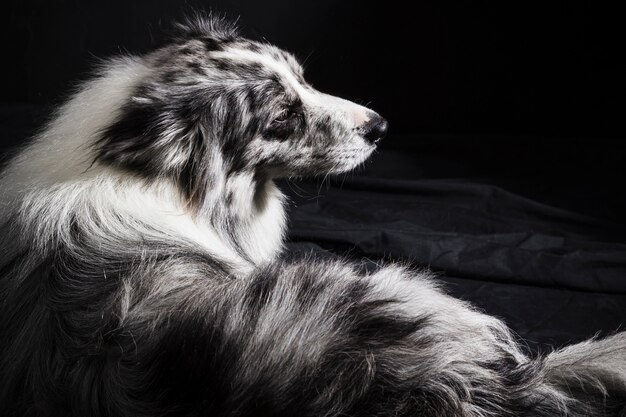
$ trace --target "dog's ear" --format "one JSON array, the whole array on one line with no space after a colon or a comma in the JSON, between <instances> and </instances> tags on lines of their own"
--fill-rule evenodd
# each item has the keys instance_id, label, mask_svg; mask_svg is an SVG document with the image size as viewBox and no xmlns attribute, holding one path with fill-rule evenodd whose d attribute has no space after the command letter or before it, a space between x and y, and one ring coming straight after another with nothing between
<instances>
[{"instance_id":1,"label":"dog's ear","mask_svg":"<svg viewBox=\"0 0 626 417\"><path fill-rule=\"evenodd\" d=\"M173 37L178 39L207 38L212 39L219 42L232 41L240 36L236 22L228 19L227 17L210 12L195 11L179 22L174 24Z\"/></svg>"},{"instance_id":2,"label":"dog's ear","mask_svg":"<svg viewBox=\"0 0 626 417\"><path fill-rule=\"evenodd\" d=\"M159 94L159 89L148 84L139 87L119 111L117 117L107 126L100 131L95 144L95 159L99 162L129 168L148 175L163 175L179 171L180 167L192 153L197 151L197 142L203 142L198 133L202 115L206 114L204 103L198 103L193 100L175 100L170 96Z\"/></svg>"},{"instance_id":3,"label":"dog's ear","mask_svg":"<svg viewBox=\"0 0 626 417\"><path fill-rule=\"evenodd\" d=\"M200 207L205 200L207 191L213 188L220 182L223 169L222 148L216 135L225 133L216 127L229 122L211 118L210 103L191 100L174 100L170 97L157 97L146 88L138 88L132 98L123 105L118 115L109 126L101 130L94 144L94 162L110 165L126 169L148 179L169 178L177 183L186 201L194 208Z\"/></svg>"}]
</instances>

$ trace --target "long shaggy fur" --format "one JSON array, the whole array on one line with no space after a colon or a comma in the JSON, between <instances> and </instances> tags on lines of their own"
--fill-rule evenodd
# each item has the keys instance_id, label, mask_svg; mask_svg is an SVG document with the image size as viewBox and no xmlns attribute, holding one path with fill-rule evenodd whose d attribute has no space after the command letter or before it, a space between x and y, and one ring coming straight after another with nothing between
<instances>
[{"instance_id":1,"label":"long shaggy fur","mask_svg":"<svg viewBox=\"0 0 626 417\"><path fill-rule=\"evenodd\" d=\"M406 416L485 417L623 416L626 393L626 334L565 348L543 357L527 358L502 322L444 294L427 273L392 264L370 273L341 260L318 259L280 260L284 223L283 198L273 178L345 172L364 161L375 148L373 130L384 131L382 118L364 107L318 92L305 82L297 60L274 46L241 38L233 26L208 17L180 25L170 43L145 56L111 59L62 106L46 128L6 165L0 180L0 416Z\"/></svg>"}]
</instances>

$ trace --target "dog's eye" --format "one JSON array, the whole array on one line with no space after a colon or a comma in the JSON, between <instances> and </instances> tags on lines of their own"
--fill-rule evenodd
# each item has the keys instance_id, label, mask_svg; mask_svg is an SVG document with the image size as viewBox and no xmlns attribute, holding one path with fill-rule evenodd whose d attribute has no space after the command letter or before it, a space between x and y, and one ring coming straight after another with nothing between
<instances>
[{"instance_id":1,"label":"dog's eye","mask_svg":"<svg viewBox=\"0 0 626 417\"><path fill-rule=\"evenodd\" d=\"M284 109L273 121L273 123L281 123L285 122L295 115L295 113L290 109Z\"/></svg>"},{"instance_id":2,"label":"dog's eye","mask_svg":"<svg viewBox=\"0 0 626 417\"><path fill-rule=\"evenodd\" d=\"M297 128L303 115L296 108L290 107L291 108L286 108L276 116L267 128L264 134L268 138L283 140L288 138Z\"/></svg>"}]
</instances>

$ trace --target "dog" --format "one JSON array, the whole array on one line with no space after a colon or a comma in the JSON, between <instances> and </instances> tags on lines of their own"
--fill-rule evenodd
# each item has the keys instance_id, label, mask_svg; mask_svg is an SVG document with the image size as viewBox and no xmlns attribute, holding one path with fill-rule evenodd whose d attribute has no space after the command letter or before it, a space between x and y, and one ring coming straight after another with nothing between
<instances>
[{"instance_id":1,"label":"dog","mask_svg":"<svg viewBox=\"0 0 626 417\"><path fill-rule=\"evenodd\" d=\"M392 263L369 272L346 260L308 256L298 260L281 258L285 225L284 198L273 179L345 173L369 158L388 128L385 119L366 107L321 93L304 80L302 67L292 55L266 43L244 39L233 24L213 16L197 16L180 25L166 44L143 56L111 58L61 106L47 126L5 165L1 178L0 264L0 416L370 416L485 417L623 416L626 397L626 334L581 343L540 357L528 357L503 322L445 294L427 272Z\"/></svg>"}]
</instances>

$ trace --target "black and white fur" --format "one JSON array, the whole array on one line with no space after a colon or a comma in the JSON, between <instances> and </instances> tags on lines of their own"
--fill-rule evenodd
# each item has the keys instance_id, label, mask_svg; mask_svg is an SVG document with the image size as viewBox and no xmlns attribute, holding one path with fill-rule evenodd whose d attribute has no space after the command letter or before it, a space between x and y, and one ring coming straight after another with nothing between
<instances>
[{"instance_id":1,"label":"black and white fur","mask_svg":"<svg viewBox=\"0 0 626 417\"><path fill-rule=\"evenodd\" d=\"M346 172L370 156L386 126L382 118L366 108L316 91L303 79L301 67L292 56L268 44L242 39L233 26L210 17L186 23L169 43L147 56L110 59L92 80L83 84L36 139L7 164L1 177L0 288L0 416L423 416L486 417L621 416L626 395L626 335L618 334L600 341L590 341L538 358L527 358L502 322L444 294L427 274L394 264L369 273L342 260L280 260L285 221L282 196L273 178Z\"/></svg>"}]
</instances>

